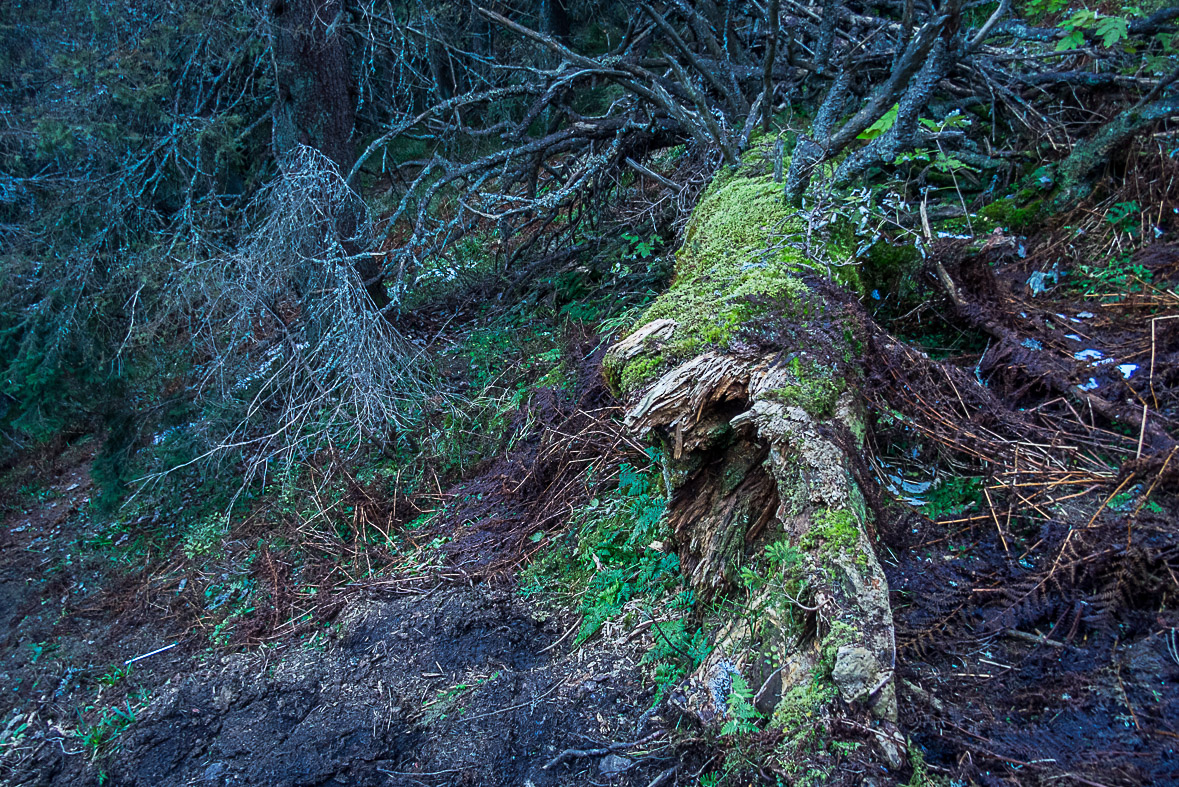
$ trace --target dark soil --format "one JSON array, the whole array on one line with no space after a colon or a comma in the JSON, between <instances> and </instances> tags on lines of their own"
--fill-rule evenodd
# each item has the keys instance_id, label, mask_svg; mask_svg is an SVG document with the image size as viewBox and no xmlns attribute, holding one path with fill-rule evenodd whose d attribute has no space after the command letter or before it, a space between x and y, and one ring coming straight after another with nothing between
<instances>
[{"instance_id":1,"label":"dark soil","mask_svg":"<svg viewBox=\"0 0 1179 787\"><path fill-rule=\"evenodd\" d=\"M596 760L584 760L546 772L544 765L567 746L588 741L608 742L636 738L635 724L644 709L633 649L605 642L570 655L546 649L560 638L570 621L544 620L510 593L477 586L443 589L429 596L359 599L341 616L336 634L315 647L234 655L170 679L128 736L109 770L117 783L131 785L206 783L275 785L376 784L554 784L567 782L573 773L592 777ZM636 767L624 783L647 783L664 765L653 759Z\"/></svg>"},{"instance_id":2,"label":"dark soil","mask_svg":"<svg viewBox=\"0 0 1179 787\"><path fill-rule=\"evenodd\" d=\"M334 622L301 641L290 635L279 643L221 656L178 624L184 617L153 608L149 578L131 574L113 583L102 557L79 547L90 534L80 531L91 485L85 471L89 455L80 452L64 457L45 502L33 502L4 523L5 548L0 559L0 638L4 651L0 716L9 731L25 728L0 753L0 781L7 784L229 785L424 784L542 785L607 781L599 767L624 768L609 783L645 785L677 760L662 738L610 757L574 757L547 770L545 765L567 748L590 749L647 737L665 722L648 711L654 690L643 680L638 661L650 645L650 634L611 631L570 653L575 616L526 603L510 585L438 583L432 590L396 595L380 584L354 589L338 604ZM97 708L131 708L135 722L119 735L113 753L94 761L75 733L94 722ZM179 646L137 662L130 674L105 686L103 678L128 659L178 641Z\"/></svg>"},{"instance_id":3,"label":"dark soil","mask_svg":"<svg viewBox=\"0 0 1179 787\"><path fill-rule=\"evenodd\" d=\"M909 732L931 766L985 785L1056 783L1126 785L1179 783L1179 692L1179 666L1175 649L1176 614L1161 609L1162 592L1143 551L1133 556L1112 556L1090 576L1036 588L1044 560L1008 561L998 537L980 527L949 542L963 556L929 558L929 548L918 545L888 569L898 630L902 717L913 720Z\"/></svg>"},{"instance_id":4,"label":"dark soil","mask_svg":"<svg viewBox=\"0 0 1179 787\"><path fill-rule=\"evenodd\" d=\"M329 784L536 784L585 783L597 775L598 758L578 759L546 771L543 766L567 747L591 748L643 737L637 727L651 697L639 675L638 660L646 646L641 637L621 642L606 637L569 654L569 637L557 643L577 620L550 616L523 603L515 593L474 586L440 588L432 594L380 598L378 593L357 594L329 632L305 645L264 648L217 658L159 656L155 666L135 674L134 685L151 688L151 702L119 740L118 752L96 768L68 737L45 737L8 775L11 784L96 784L101 769L114 784L139 785L184 784L324 785ZM668 756L646 756L611 783L646 784L670 763ZM107 641L98 652L120 651L122 643Z\"/></svg>"}]
</instances>

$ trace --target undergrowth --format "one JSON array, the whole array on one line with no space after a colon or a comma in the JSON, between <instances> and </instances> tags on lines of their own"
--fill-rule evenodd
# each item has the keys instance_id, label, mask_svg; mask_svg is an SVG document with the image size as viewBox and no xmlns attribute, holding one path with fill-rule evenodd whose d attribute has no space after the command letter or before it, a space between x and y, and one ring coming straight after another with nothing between
<instances>
[{"instance_id":1,"label":"undergrowth","mask_svg":"<svg viewBox=\"0 0 1179 787\"><path fill-rule=\"evenodd\" d=\"M574 641L576 647L598 634L609 621L618 621L625 630L651 620L652 646L642 659L657 687L654 703L660 702L672 688L704 661L709 649L704 633L689 622L695 594L684 583L677 555L670 549L668 528L665 521L666 497L657 461L643 469L624 463L618 469L616 482L604 484L601 491L572 516L568 531L522 573L521 592L526 596L547 596L563 602L578 599L575 606L582 619ZM592 470L586 484L594 486Z\"/></svg>"},{"instance_id":2,"label":"undergrowth","mask_svg":"<svg viewBox=\"0 0 1179 787\"><path fill-rule=\"evenodd\" d=\"M662 519L666 504L660 476L654 470L641 470L624 463L618 469L616 482L574 514L565 537L523 572L521 589L525 596L565 588L570 595L583 595L578 610L584 619L574 642L579 645L598 632L606 621L620 613L627 603L638 597L659 598L679 583L679 561L675 554L667 551L663 541L669 535ZM592 469L586 485L594 485Z\"/></svg>"}]
</instances>

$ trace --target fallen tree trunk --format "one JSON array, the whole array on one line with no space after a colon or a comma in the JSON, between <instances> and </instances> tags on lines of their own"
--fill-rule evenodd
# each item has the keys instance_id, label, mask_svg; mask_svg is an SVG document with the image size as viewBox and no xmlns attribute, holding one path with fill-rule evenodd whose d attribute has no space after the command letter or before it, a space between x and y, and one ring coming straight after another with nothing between
<instances>
[{"instance_id":1,"label":"fallen tree trunk","mask_svg":"<svg viewBox=\"0 0 1179 787\"><path fill-rule=\"evenodd\" d=\"M820 264L799 253L792 244L805 230L793 217L772 177L769 148L748 153L739 172L718 176L694 212L679 253L674 284L648 311L638 327L607 355L606 373L628 400L627 428L661 448L671 495L668 514L683 567L699 599L709 605L704 624L715 647L678 697L679 705L707 723L733 717L733 686L742 680L757 709L789 737L820 713L864 715L888 764L900 768L905 744L896 729L895 642L887 582L874 552L871 517L854 470L865 448L865 417L856 382L866 328L862 311L851 307L854 273L839 283L819 276Z\"/></svg>"}]
</instances>

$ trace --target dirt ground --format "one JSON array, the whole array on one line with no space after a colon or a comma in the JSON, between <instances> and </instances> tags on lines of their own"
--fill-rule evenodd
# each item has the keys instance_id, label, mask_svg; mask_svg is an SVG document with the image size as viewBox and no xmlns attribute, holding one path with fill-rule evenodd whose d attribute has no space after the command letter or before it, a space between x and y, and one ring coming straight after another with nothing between
<instances>
[{"instance_id":1,"label":"dirt ground","mask_svg":"<svg viewBox=\"0 0 1179 787\"><path fill-rule=\"evenodd\" d=\"M636 673L636 649L607 642L568 655L555 648L569 621L545 620L508 593L477 586L443 589L431 595L360 599L344 613L334 636L316 647L235 655L169 680L127 738L110 772L117 783L135 785L206 783L318 785L335 784L557 784L593 780L598 759L584 759L546 771L545 765L567 747L589 748L642 737L635 725L645 708ZM652 756L619 783L648 783L669 761Z\"/></svg>"},{"instance_id":2,"label":"dirt ground","mask_svg":"<svg viewBox=\"0 0 1179 787\"><path fill-rule=\"evenodd\" d=\"M638 661L649 645L647 637L613 631L574 651L569 650L577 617L526 603L512 588L443 584L423 593L390 595L380 585L357 590L330 627L315 637L219 656L185 644L137 662L131 674L109 686L102 679L126 660L187 637L148 607L110 603L127 595L125 588L105 586L98 567L72 557L83 534L72 531L90 486L80 463L54 479L52 504L6 521L0 571L0 640L4 648L0 713L8 733L26 723L24 733L2 753L0 779L12 785L91 784L327 785L558 784L645 784L679 761L660 732L666 720L646 712L653 689L643 687ZM134 722L121 736L116 754L96 764L79 743L77 709L91 702L133 709ZM606 756L571 757L549 768L545 766L567 749L589 750L645 738L643 745Z\"/></svg>"}]
</instances>

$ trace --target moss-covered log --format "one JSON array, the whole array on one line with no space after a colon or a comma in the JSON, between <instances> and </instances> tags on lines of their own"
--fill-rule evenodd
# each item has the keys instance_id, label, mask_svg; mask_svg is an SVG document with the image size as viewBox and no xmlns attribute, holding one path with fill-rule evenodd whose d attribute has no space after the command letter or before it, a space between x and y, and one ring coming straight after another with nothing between
<instances>
[{"instance_id":1,"label":"moss-covered log","mask_svg":"<svg viewBox=\"0 0 1179 787\"><path fill-rule=\"evenodd\" d=\"M738 676L751 689L755 706L790 738L817 710L865 713L886 760L895 767L902 763L903 740L897 732L894 632L886 579L874 553L871 518L854 471L864 449L865 421L857 389L863 318L850 304L857 281L854 275L829 276L828 265L805 258L796 242L805 230L784 202L781 187L759 162L769 154L754 149L738 172L720 175L697 206L677 258L675 282L606 358L606 373L628 400L627 427L662 447L672 492L669 513L683 567L696 591L715 648L678 698L681 705L707 723L726 718L730 691Z\"/></svg>"},{"instance_id":2,"label":"moss-covered log","mask_svg":"<svg viewBox=\"0 0 1179 787\"><path fill-rule=\"evenodd\" d=\"M1179 95L1170 95L1152 102L1137 104L1119 113L1090 138L1076 145L1068 156L1059 166L1059 192L1054 202L1057 209L1062 210L1072 206L1092 192L1092 185L1089 180L1095 170L1109 162L1112 155L1149 127L1179 112Z\"/></svg>"}]
</instances>

